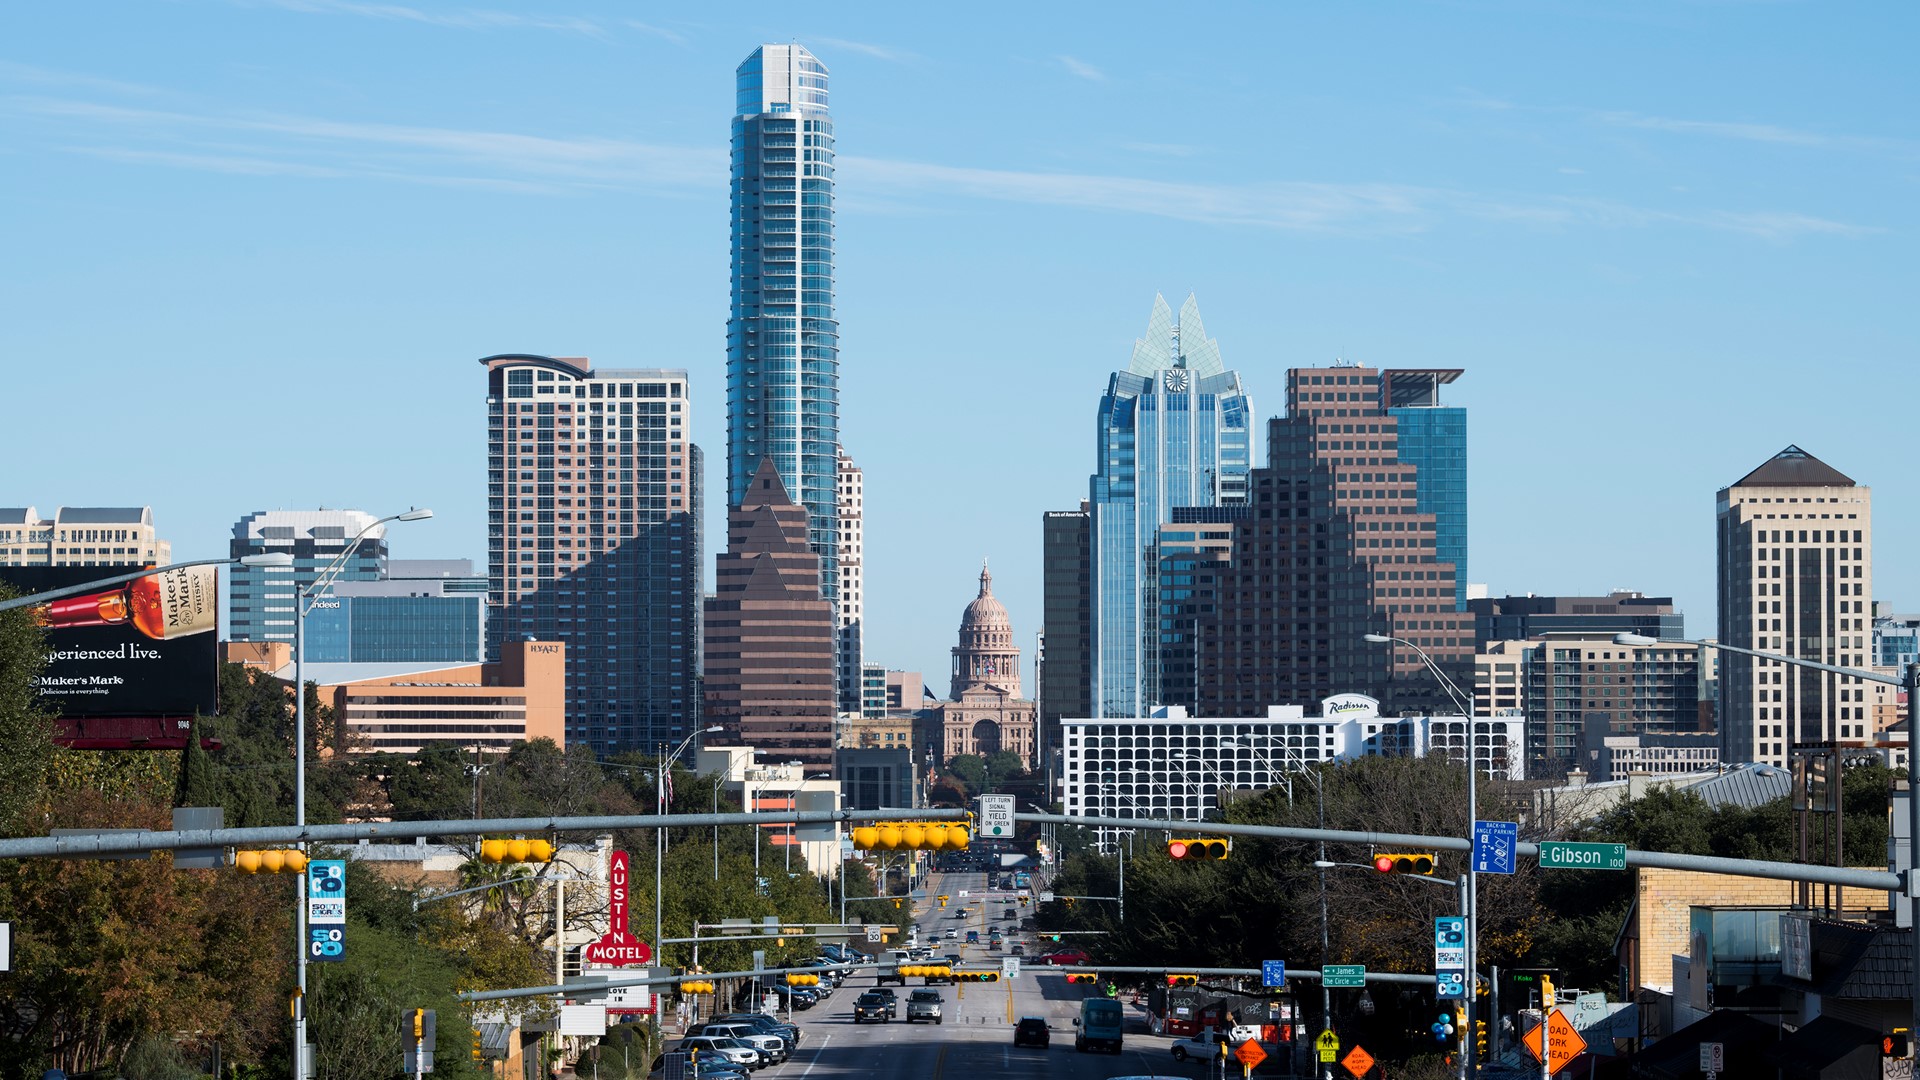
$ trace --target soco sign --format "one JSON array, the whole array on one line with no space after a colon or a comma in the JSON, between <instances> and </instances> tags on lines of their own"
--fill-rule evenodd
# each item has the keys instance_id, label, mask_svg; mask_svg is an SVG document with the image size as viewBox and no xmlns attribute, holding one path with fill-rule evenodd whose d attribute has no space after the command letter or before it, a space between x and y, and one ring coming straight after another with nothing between
<instances>
[{"instance_id":1,"label":"soco sign","mask_svg":"<svg viewBox=\"0 0 1920 1080\"><path fill-rule=\"evenodd\" d=\"M610 927L609 932L585 947L581 953L583 962L617 967L646 964L651 960L652 950L646 943L633 937L629 931L629 903L630 897L628 855L623 851L613 851L611 857L609 884Z\"/></svg>"}]
</instances>

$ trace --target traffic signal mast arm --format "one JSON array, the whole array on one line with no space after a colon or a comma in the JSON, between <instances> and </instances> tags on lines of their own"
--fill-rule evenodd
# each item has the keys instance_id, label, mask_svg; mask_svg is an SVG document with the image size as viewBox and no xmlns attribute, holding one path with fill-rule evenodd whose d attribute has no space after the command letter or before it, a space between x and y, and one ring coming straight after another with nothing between
<instances>
[{"instance_id":1,"label":"traffic signal mast arm","mask_svg":"<svg viewBox=\"0 0 1920 1080\"><path fill-rule=\"evenodd\" d=\"M420 837L472 836L494 833L541 834L612 831L642 828L795 823L822 824L898 818L903 811L887 808L879 811L768 811L737 813L411 821L203 830L161 830L0 839L0 858L83 857L190 848L376 842L409 843ZM1906 894L1903 874L1782 862L1627 850L1626 865L1819 883ZM1209 822L1206 827L1219 835L1355 844L1377 849L1471 852L1472 841L1464 838ZM1015 821L1189 833L1195 825L1191 821L1017 813ZM921 820L967 821L967 810L930 808L910 812ZM1522 841L1515 847L1519 856L1538 859L1539 845Z\"/></svg>"}]
</instances>

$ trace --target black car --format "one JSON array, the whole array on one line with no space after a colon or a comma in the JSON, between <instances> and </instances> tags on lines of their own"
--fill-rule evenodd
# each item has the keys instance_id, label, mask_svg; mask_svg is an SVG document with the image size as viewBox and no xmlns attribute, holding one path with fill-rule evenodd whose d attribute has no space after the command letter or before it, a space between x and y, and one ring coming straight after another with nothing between
<instances>
[{"instance_id":1,"label":"black car","mask_svg":"<svg viewBox=\"0 0 1920 1080\"><path fill-rule=\"evenodd\" d=\"M856 1024L869 1020L875 1020L885 1023L891 1021L897 1011L897 1000L891 992L883 994L877 991L871 991L863 994L855 1001L853 1019Z\"/></svg>"},{"instance_id":2,"label":"black car","mask_svg":"<svg viewBox=\"0 0 1920 1080\"><path fill-rule=\"evenodd\" d=\"M1020 1019L1014 1029L1014 1046L1034 1046L1045 1049L1049 1046L1049 1032L1045 1018L1028 1016Z\"/></svg>"}]
</instances>

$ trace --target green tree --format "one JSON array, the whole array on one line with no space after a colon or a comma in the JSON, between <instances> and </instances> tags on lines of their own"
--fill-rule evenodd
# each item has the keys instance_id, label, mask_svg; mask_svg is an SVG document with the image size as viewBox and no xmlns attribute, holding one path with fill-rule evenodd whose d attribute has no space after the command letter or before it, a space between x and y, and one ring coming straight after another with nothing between
<instances>
[{"instance_id":1,"label":"green tree","mask_svg":"<svg viewBox=\"0 0 1920 1080\"><path fill-rule=\"evenodd\" d=\"M977 793L987 790L988 775L986 760L977 755L957 755L948 759L945 766L945 772L959 779L964 785L967 791Z\"/></svg>"},{"instance_id":2,"label":"green tree","mask_svg":"<svg viewBox=\"0 0 1920 1080\"><path fill-rule=\"evenodd\" d=\"M26 828L27 812L42 802L46 765L53 753L54 721L39 699L39 679L46 666L45 634L25 608L0 612L0 835L18 835ZM0 599L11 599L19 594L0 582Z\"/></svg>"}]
</instances>

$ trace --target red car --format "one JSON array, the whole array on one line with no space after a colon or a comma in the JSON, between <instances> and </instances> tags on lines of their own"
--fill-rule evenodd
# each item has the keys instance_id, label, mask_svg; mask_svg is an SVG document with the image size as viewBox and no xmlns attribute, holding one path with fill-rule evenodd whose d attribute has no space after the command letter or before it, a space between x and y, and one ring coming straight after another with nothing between
<instances>
[{"instance_id":1,"label":"red car","mask_svg":"<svg viewBox=\"0 0 1920 1080\"><path fill-rule=\"evenodd\" d=\"M1084 950L1071 948L1051 951L1037 958L1036 963L1055 966L1091 966L1092 958Z\"/></svg>"}]
</instances>

